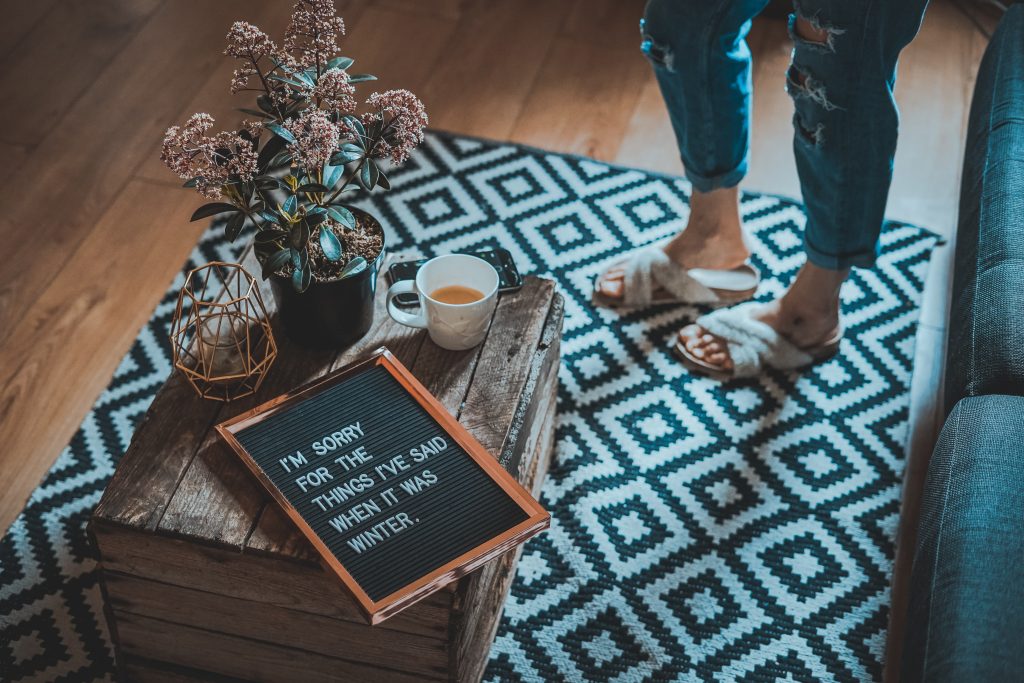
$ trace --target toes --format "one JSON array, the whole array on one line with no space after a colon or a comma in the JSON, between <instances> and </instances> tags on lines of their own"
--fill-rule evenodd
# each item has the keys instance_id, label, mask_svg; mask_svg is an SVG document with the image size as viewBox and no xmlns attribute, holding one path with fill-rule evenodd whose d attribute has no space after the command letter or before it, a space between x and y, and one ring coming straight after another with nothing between
<instances>
[{"instance_id":1,"label":"toes","mask_svg":"<svg viewBox=\"0 0 1024 683\"><path fill-rule=\"evenodd\" d=\"M678 339L686 350L695 358L719 367L725 370L729 370L733 367L726 342L719 338L709 333L698 325L692 324L681 329L678 333Z\"/></svg>"},{"instance_id":2,"label":"toes","mask_svg":"<svg viewBox=\"0 0 1024 683\"><path fill-rule=\"evenodd\" d=\"M611 298L622 298L623 294L623 281L621 278L617 279L606 278L601 279L598 284L599 291L604 295Z\"/></svg>"},{"instance_id":3,"label":"toes","mask_svg":"<svg viewBox=\"0 0 1024 683\"><path fill-rule=\"evenodd\" d=\"M700 344L700 341L703 331L699 326L692 324L686 326L679 330L678 335L678 341L682 343L687 350L691 350Z\"/></svg>"},{"instance_id":4,"label":"toes","mask_svg":"<svg viewBox=\"0 0 1024 683\"><path fill-rule=\"evenodd\" d=\"M600 293L611 298L622 298L624 286L624 272L621 266L613 266L600 276L597 284L597 288Z\"/></svg>"}]
</instances>

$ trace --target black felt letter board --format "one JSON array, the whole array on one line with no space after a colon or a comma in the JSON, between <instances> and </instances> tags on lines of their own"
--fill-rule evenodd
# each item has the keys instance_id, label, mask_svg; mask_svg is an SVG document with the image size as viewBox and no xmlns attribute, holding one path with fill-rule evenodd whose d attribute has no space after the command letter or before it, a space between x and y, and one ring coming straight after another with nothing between
<instances>
[{"instance_id":1,"label":"black felt letter board","mask_svg":"<svg viewBox=\"0 0 1024 683\"><path fill-rule=\"evenodd\" d=\"M499 537L544 515L543 523L527 532L528 536L547 525L547 514L523 504L522 495L509 495L508 484L483 467L458 441L449 424L444 426L384 364L372 364L272 410L264 417L221 430L230 443L232 437L259 471L260 478L296 521L309 538L311 531L337 561L373 604L380 602Z\"/></svg>"}]
</instances>

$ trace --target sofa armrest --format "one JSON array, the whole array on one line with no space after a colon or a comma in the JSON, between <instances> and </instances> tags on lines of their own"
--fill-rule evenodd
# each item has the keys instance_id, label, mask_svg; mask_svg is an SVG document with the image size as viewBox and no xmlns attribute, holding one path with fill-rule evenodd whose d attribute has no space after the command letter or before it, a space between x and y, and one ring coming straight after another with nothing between
<instances>
[{"instance_id":1,"label":"sofa armrest","mask_svg":"<svg viewBox=\"0 0 1024 683\"><path fill-rule=\"evenodd\" d=\"M1024 394L1024 218L1024 18L1024 5L1015 5L1003 16L981 62L972 100L962 175L946 378L946 410L963 397L986 394Z\"/></svg>"},{"instance_id":2,"label":"sofa armrest","mask_svg":"<svg viewBox=\"0 0 1024 683\"><path fill-rule=\"evenodd\" d=\"M984 396L964 399L957 403L944 426L928 468L910 589L910 602L902 665L902 681L1017 681L1024 671L1024 398L1013 396Z\"/></svg>"}]
</instances>

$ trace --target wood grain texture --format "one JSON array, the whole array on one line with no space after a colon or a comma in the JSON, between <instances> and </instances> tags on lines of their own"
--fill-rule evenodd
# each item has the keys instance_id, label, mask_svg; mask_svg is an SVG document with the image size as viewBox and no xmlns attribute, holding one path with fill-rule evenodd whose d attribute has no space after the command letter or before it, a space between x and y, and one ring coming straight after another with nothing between
<instances>
[{"instance_id":1,"label":"wood grain texture","mask_svg":"<svg viewBox=\"0 0 1024 683\"><path fill-rule=\"evenodd\" d=\"M281 646L264 640L254 640L201 629L125 612L118 615L125 628L124 645L139 657L154 659L218 674L254 681L300 681L312 683L335 683L340 680L369 681L384 683L419 683L428 679L421 673L412 674L385 668L379 665L368 665Z\"/></svg>"},{"instance_id":2,"label":"wood grain texture","mask_svg":"<svg viewBox=\"0 0 1024 683\"><path fill-rule=\"evenodd\" d=\"M4 68L0 73L0 91L14 95L0 99L0 120L5 122L0 135L3 139L33 145L40 143L72 104L85 92L160 5L160 0L121 0L99 3L89 0L64 0L57 11L50 14L47 20L36 22L5 60ZM26 102L39 103L30 116L23 115ZM58 50L50 37L55 34L61 36ZM101 41L95 39L96 34L106 38Z\"/></svg>"},{"instance_id":3,"label":"wood grain texture","mask_svg":"<svg viewBox=\"0 0 1024 683\"><path fill-rule=\"evenodd\" d=\"M0 24L0 56L5 58L32 33L33 29L46 17L58 0L39 0L32 2L25 2L21 0L0 0L0 16L4 17Z\"/></svg>"},{"instance_id":4,"label":"wood grain texture","mask_svg":"<svg viewBox=\"0 0 1024 683\"><path fill-rule=\"evenodd\" d=\"M374 663L401 672L432 678L482 670L515 569L518 554L509 553L466 578L426 598L381 626L368 627L352 599L320 564L319 557L212 429L213 424L359 359L385 343L433 394L497 455L529 489L538 490L552 456L563 304L551 281L527 276L521 291L500 296L489 335L480 347L458 353L437 348L422 331L401 326L386 315L384 296L376 298L377 316L369 334L345 352L310 352L294 348L279 334L279 358L257 395L225 405L205 402L183 391L182 381L172 378L150 408L89 525L103 565L104 586L123 653L130 659L155 661L162 672L168 666L200 669L211 675L252 676L250 670L221 665L197 655L170 654L138 636L159 634L169 642L193 643L199 632L218 634L213 640L239 652L269 639L275 645L263 654L270 671L282 670L299 653L314 652L310 667L328 666L325 657L345 660L345 667ZM479 392L476 385L500 383L503 393ZM388 653L407 652L404 665L391 662ZM268 618L275 626L277 636L266 636ZM193 409L198 416L176 429ZM379 288L387 281L381 270Z\"/></svg>"},{"instance_id":5,"label":"wood grain texture","mask_svg":"<svg viewBox=\"0 0 1024 683\"><path fill-rule=\"evenodd\" d=\"M549 51L511 134L513 140L561 152L578 154L603 160L613 160L629 122L634 104L649 73L649 67L634 45L621 46L609 44L599 47L584 39L562 36L557 39Z\"/></svg>"},{"instance_id":6,"label":"wood grain texture","mask_svg":"<svg viewBox=\"0 0 1024 683\"><path fill-rule=\"evenodd\" d=\"M316 558L298 561L294 558L271 557L258 554L243 555L236 551L123 527L95 519L90 527L97 546L102 549L104 570L154 582L196 589L254 603L257 610L263 604L329 617L336 620L365 625L365 619L349 595L338 582L321 569ZM438 593L418 603L404 612L373 628L382 632L392 630L440 639L447 638L447 614L451 607L451 593Z\"/></svg>"},{"instance_id":7,"label":"wood grain texture","mask_svg":"<svg viewBox=\"0 0 1024 683\"><path fill-rule=\"evenodd\" d=\"M464 10L454 32L446 44L444 53L434 66L420 93L428 110L432 126L443 130L472 131L473 135L498 139L508 139L532 90L545 57L556 39L569 3L546 0L474 0ZM530 21L522 21L523 16L530 16Z\"/></svg>"},{"instance_id":8,"label":"wood grain texture","mask_svg":"<svg viewBox=\"0 0 1024 683\"><path fill-rule=\"evenodd\" d=\"M251 601L111 572L104 577L111 599L109 603L116 619L125 614L142 615L185 626L194 625L198 614L204 628L229 635L256 640L268 640L283 647L308 651L351 662L371 665L389 661L396 670L442 678L447 670L449 657L445 641L437 638L391 630L385 639L364 624L266 604L255 606ZM258 610L260 619L253 618Z\"/></svg>"},{"instance_id":9,"label":"wood grain texture","mask_svg":"<svg viewBox=\"0 0 1024 683\"><path fill-rule=\"evenodd\" d=\"M87 410L104 389L117 362L114 354L125 355L156 302L154 289L112 283L110 273L144 273L155 281L169 282L178 271L190 248L180 242L179 235L165 229L167 222L187 225L189 207L181 201L180 193L171 188L152 186L144 181L132 180L76 248L82 263L74 272L59 270L31 308L10 328L6 342L0 345L0 438L6 447L0 450L0 467L9 485L0 488L0 502L6 509L17 505L21 495L41 478L50 464L41 458L25 458L26 452L59 452L78 428L73 420L59 418ZM110 353L98 361L97 349L110 349ZM126 220L134 227L129 233L122 230Z\"/></svg>"}]
</instances>

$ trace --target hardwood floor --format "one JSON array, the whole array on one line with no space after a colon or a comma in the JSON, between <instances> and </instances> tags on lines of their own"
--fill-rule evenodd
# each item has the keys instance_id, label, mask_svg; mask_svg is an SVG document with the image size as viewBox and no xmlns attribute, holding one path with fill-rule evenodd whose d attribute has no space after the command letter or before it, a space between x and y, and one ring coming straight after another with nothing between
<instances>
[{"instance_id":1,"label":"hardwood floor","mask_svg":"<svg viewBox=\"0 0 1024 683\"><path fill-rule=\"evenodd\" d=\"M0 234L6 252L0 266L0 527L5 530L81 422L204 227L186 221L197 202L157 160L161 133L193 111L209 111L228 124L237 105L225 91L232 66L222 55L224 33L232 20L242 17L280 34L291 4L266 0L65 0L0 0L0 91L0 149L5 159ZM637 50L641 0L339 0L338 6L350 29L345 48L367 70L381 75L383 88L401 85L421 94L436 128L524 143L670 173L681 171L664 107L649 68ZM985 38L950 1L935 0L918 38L903 54L897 91L903 122L888 213L953 238L966 113ZM938 426L952 247L939 248L929 278L917 349L903 514L900 527L889 660L897 662L907 577L923 475ZM756 59L752 158L746 188L798 196L799 187L791 151L791 101L782 89L791 46L781 20L757 20L749 40Z\"/></svg>"}]
</instances>

